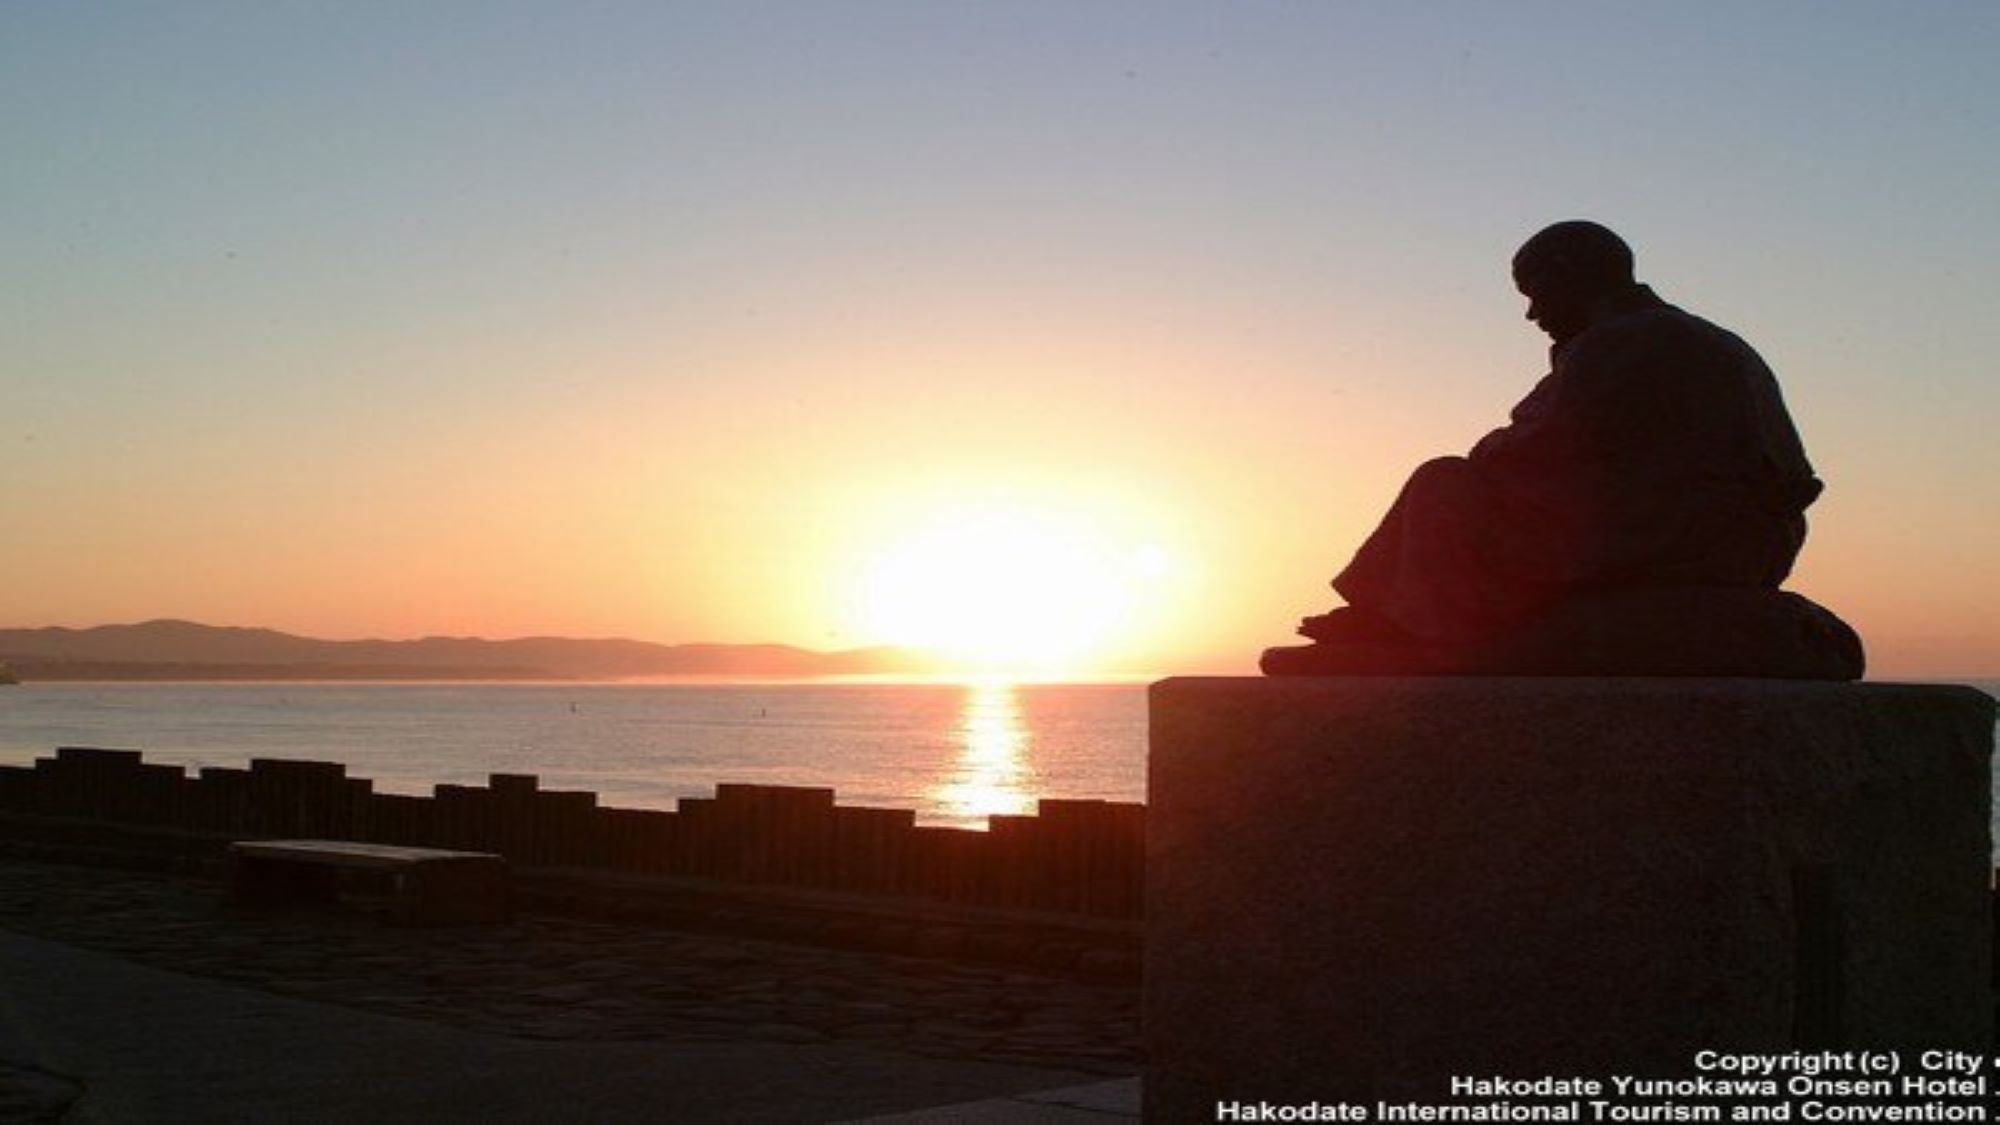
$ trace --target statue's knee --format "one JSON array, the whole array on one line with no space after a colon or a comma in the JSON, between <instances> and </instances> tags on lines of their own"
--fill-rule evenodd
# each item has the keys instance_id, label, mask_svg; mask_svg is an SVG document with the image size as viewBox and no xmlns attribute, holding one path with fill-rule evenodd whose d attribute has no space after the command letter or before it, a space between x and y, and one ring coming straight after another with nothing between
<instances>
[{"instance_id":1,"label":"statue's knee","mask_svg":"<svg viewBox=\"0 0 2000 1125\"><path fill-rule=\"evenodd\" d=\"M1474 475L1470 462L1463 457L1449 456L1431 459L1420 464L1412 473L1405 487L1405 492L1428 496L1443 494L1455 495L1464 492L1470 484Z\"/></svg>"},{"instance_id":2,"label":"statue's knee","mask_svg":"<svg viewBox=\"0 0 2000 1125\"><path fill-rule=\"evenodd\" d=\"M1462 456L1443 456L1428 460L1420 464L1412 475L1412 480L1441 477L1456 478L1466 473L1470 467L1470 462Z\"/></svg>"}]
</instances>

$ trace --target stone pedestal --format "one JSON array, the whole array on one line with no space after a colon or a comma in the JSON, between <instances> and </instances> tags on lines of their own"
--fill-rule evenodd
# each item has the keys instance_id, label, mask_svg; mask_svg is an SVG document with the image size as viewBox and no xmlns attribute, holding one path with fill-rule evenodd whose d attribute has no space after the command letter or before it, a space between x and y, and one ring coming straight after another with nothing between
<instances>
[{"instance_id":1,"label":"stone pedestal","mask_svg":"<svg viewBox=\"0 0 2000 1125\"><path fill-rule=\"evenodd\" d=\"M1688 1075L1697 1049L1991 1048L1990 766L1994 701L1967 687L1730 680L1331 679L1171 679L1152 687L1146 979L1147 1113L1151 1121L1213 1120L1216 1102L1447 1101L1450 1076Z\"/></svg>"}]
</instances>

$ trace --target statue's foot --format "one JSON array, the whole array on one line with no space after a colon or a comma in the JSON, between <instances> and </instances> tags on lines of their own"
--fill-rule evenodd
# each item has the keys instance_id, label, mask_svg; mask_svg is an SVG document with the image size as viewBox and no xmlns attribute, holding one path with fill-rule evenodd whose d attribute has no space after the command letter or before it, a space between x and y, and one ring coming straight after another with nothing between
<instances>
[{"instance_id":1,"label":"statue's foot","mask_svg":"<svg viewBox=\"0 0 2000 1125\"><path fill-rule=\"evenodd\" d=\"M1267 676L1321 676L1354 675L1399 676L1443 674L1449 670L1445 662L1433 650L1405 639L1394 642L1317 643L1305 646L1269 648L1263 652L1259 668Z\"/></svg>"},{"instance_id":2,"label":"statue's foot","mask_svg":"<svg viewBox=\"0 0 2000 1125\"><path fill-rule=\"evenodd\" d=\"M1374 645L1381 644L1404 644L1410 642L1409 635L1388 618L1366 609L1349 606L1333 610L1329 613L1303 618L1297 630L1299 634L1321 643Z\"/></svg>"}]
</instances>

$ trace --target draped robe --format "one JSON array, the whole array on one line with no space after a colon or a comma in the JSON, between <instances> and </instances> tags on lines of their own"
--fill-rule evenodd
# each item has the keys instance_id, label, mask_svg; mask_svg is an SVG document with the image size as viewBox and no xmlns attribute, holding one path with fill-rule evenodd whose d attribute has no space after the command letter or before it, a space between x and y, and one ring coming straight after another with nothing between
<instances>
[{"instance_id":1,"label":"draped robe","mask_svg":"<svg viewBox=\"0 0 2000 1125\"><path fill-rule=\"evenodd\" d=\"M1382 522L1332 584L1350 605L1380 614L1420 641L1442 645L1478 642L1577 592L1634 587L1779 587L1805 539L1804 510L1821 490L1771 371L1749 345L1730 332L1663 302L1643 285L1601 304L1591 325L1551 351L1551 370L1512 411L1509 424L1486 435L1463 457L1440 458L1419 466Z\"/></svg>"}]
</instances>

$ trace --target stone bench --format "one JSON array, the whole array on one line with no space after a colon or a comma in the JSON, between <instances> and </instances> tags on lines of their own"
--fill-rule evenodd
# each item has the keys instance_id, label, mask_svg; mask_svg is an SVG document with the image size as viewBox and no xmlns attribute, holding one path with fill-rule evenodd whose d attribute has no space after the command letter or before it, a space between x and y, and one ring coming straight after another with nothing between
<instances>
[{"instance_id":1,"label":"stone bench","mask_svg":"<svg viewBox=\"0 0 2000 1125\"><path fill-rule=\"evenodd\" d=\"M232 842L228 854L230 893L236 901L257 906L337 901L348 877L357 877L386 889L390 921L400 925L451 925L504 921L510 915L508 869L504 858L495 854L329 840L265 840Z\"/></svg>"},{"instance_id":2,"label":"stone bench","mask_svg":"<svg viewBox=\"0 0 2000 1125\"><path fill-rule=\"evenodd\" d=\"M1952 1048L1989 1054L1992 1041L1991 775L1994 701L1967 687L1686 679L1329 678L1168 680L1151 688L1145 1020L1149 1120L1213 1120L1217 1103L1448 1102L1451 1076L1691 1076L1694 1052Z\"/></svg>"}]
</instances>

